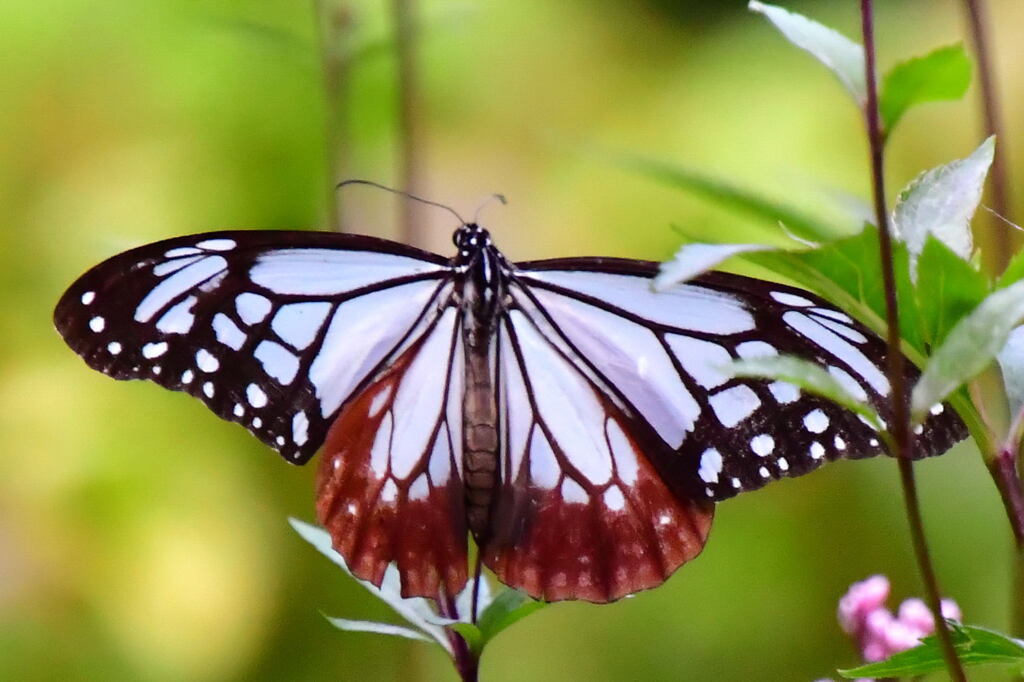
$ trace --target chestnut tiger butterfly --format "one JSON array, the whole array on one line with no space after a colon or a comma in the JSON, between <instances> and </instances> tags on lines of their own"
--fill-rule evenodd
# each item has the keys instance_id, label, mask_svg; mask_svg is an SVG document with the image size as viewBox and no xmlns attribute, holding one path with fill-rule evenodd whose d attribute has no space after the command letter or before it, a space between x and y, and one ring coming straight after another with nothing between
<instances>
[{"instance_id":1,"label":"chestnut tiger butterfly","mask_svg":"<svg viewBox=\"0 0 1024 682\"><path fill-rule=\"evenodd\" d=\"M241 424L293 464L303 464L322 449L317 482L317 515L354 575L379 585L389 564L396 563L405 596L456 595L468 581L468 537L478 545L481 561L504 583L540 599L606 602L658 584L702 550L709 532L715 503L779 478L804 475L833 459L869 457L882 452L875 430L848 411L785 382L726 377L720 368L733 359L787 353L821 364L852 393L871 402L884 420L891 418L884 343L868 329L810 292L752 278L712 271L657 295L650 289L656 263L612 258L572 258L510 263L478 224L467 222L454 231L457 254L450 259L395 242L358 235L293 231L226 231L170 239L130 250L93 267L71 286L55 308L55 324L66 341L91 367L117 379L146 379L196 397L221 418ZM919 456L939 454L967 435L954 411L938 405L917 437Z\"/></svg>"}]
</instances>

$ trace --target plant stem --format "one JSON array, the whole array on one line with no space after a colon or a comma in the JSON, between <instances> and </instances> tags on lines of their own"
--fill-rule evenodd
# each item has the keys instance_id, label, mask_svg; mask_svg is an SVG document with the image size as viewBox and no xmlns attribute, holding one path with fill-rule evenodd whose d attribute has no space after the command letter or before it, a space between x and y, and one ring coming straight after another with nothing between
<instances>
[{"instance_id":1,"label":"plant stem","mask_svg":"<svg viewBox=\"0 0 1024 682\"><path fill-rule=\"evenodd\" d=\"M392 0L392 6L397 62L397 130L396 161L399 189L411 194L419 195L419 145L417 119L419 95L415 53L416 39L415 0ZM399 208L399 222L402 240L408 243L422 243L420 231L418 203L400 197Z\"/></svg>"},{"instance_id":2,"label":"plant stem","mask_svg":"<svg viewBox=\"0 0 1024 682\"><path fill-rule=\"evenodd\" d=\"M980 86L980 97L986 136L995 135L997 140L996 151L989 175L991 209L1004 219L1010 219L1011 205L1009 190L1010 185L1006 160L1006 150L1010 148L1004 138L999 100L989 48L988 25L986 9L984 0L963 0L970 35L978 67ZM989 218L990 232L990 265L996 273L1003 272L1012 255L1013 247L1011 232L999 217L992 214Z\"/></svg>"},{"instance_id":3,"label":"plant stem","mask_svg":"<svg viewBox=\"0 0 1024 682\"><path fill-rule=\"evenodd\" d=\"M893 420L892 431L904 495L904 500L915 554L950 676L958 682L966 682L966 678L953 646L948 627L941 613L941 599L925 536L913 467L913 434L910 427L909 406L900 339L899 316L893 259L892 237L887 212L884 185L884 142L878 109L872 0L861 0L862 31L864 44L867 93L865 113L870 150L874 203L880 238L880 255L886 304L888 357L887 372L892 393Z\"/></svg>"},{"instance_id":4,"label":"plant stem","mask_svg":"<svg viewBox=\"0 0 1024 682\"><path fill-rule=\"evenodd\" d=\"M353 22L350 10L341 0L314 0L315 19L319 38L325 109L324 138L325 158L328 178L326 204L328 229L343 233L345 222L340 196L335 187L345 171L344 145L348 142L346 100L349 67L348 40Z\"/></svg>"},{"instance_id":5,"label":"plant stem","mask_svg":"<svg viewBox=\"0 0 1024 682\"><path fill-rule=\"evenodd\" d=\"M463 682L477 682L478 678L479 660L477 656L468 645L464 638L451 628L445 628L446 632L452 647L455 667ZM458 619L459 615L454 599L449 596L442 594L438 601L438 609L441 616L450 619Z\"/></svg>"}]
</instances>

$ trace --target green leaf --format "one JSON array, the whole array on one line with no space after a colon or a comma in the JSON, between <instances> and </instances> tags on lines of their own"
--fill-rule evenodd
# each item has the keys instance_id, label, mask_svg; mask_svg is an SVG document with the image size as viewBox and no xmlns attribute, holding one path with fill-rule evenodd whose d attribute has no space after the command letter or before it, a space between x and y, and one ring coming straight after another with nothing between
<instances>
[{"instance_id":1,"label":"green leaf","mask_svg":"<svg viewBox=\"0 0 1024 682\"><path fill-rule=\"evenodd\" d=\"M837 230L797 209L772 200L748 189L739 187L700 171L648 158L629 155L618 155L613 158L613 162L624 168L638 173L667 186L682 190L710 201L718 205L765 221L776 229L780 222L801 239L816 241L834 239L840 234Z\"/></svg>"},{"instance_id":2,"label":"green leaf","mask_svg":"<svg viewBox=\"0 0 1024 682\"><path fill-rule=\"evenodd\" d=\"M522 592L509 588L505 588L482 613L478 623L484 645L501 632L525 617L546 606L545 602L534 600Z\"/></svg>"},{"instance_id":3,"label":"green leaf","mask_svg":"<svg viewBox=\"0 0 1024 682\"><path fill-rule=\"evenodd\" d=\"M438 616L428 600L421 598L402 598L400 588L400 580L397 568L391 564L386 571L382 584L378 587L367 581L356 578L352 574L342 556L334 550L330 536L324 529L290 517L289 522L295 531L322 554L340 567L366 589L390 606L394 611L417 629L436 642L451 654L451 646L443 627L432 621ZM345 621L345 619L334 619L351 623L359 623L364 621Z\"/></svg>"},{"instance_id":4,"label":"green leaf","mask_svg":"<svg viewBox=\"0 0 1024 682\"><path fill-rule=\"evenodd\" d=\"M769 250L773 247L757 244L722 244L692 243L683 245L677 252L672 260L661 264L658 275L651 281L651 288L655 291L660 292L691 279L713 268L732 257L744 253Z\"/></svg>"},{"instance_id":5,"label":"green leaf","mask_svg":"<svg viewBox=\"0 0 1024 682\"><path fill-rule=\"evenodd\" d=\"M808 18L780 7L751 0L748 5L749 10L765 15L791 43L808 52L831 70L836 75L853 97L856 102L862 109L866 101L865 68L864 52L862 46L852 41L834 30Z\"/></svg>"},{"instance_id":6,"label":"green leaf","mask_svg":"<svg viewBox=\"0 0 1024 682\"><path fill-rule=\"evenodd\" d=\"M991 136L968 157L927 171L916 178L900 193L892 217L894 227L898 235L906 244L911 256L912 267L924 246L928 234L934 234L964 260L970 260L973 248L973 243L970 223L980 201L986 176L993 159L995 140Z\"/></svg>"},{"instance_id":7,"label":"green leaf","mask_svg":"<svg viewBox=\"0 0 1024 682\"><path fill-rule=\"evenodd\" d=\"M958 44L938 49L924 56L911 59L896 65L884 78L878 106L888 135L905 113L914 106L926 102L959 99L964 95L971 82L971 63L962 45Z\"/></svg>"},{"instance_id":8,"label":"green leaf","mask_svg":"<svg viewBox=\"0 0 1024 682\"><path fill-rule=\"evenodd\" d=\"M962 664L968 666L987 664L1024 664L1024 643L992 630L973 626L966 626L948 621L955 649ZM865 677L870 678L906 677L925 674L944 669L945 665L941 647L937 636L933 635L923 639L921 645L894 655L885 661L870 664L851 669L839 670L839 674L847 678Z\"/></svg>"},{"instance_id":9,"label":"green leaf","mask_svg":"<svg viewBox=\"0 0 1024 682\"><path fill-rule=\"evenodd\" d=\"M873 408L852 395L841 382L819 365L795 356L779 355L780 356L752 358L735 361L723 368L724 373L736 377L750 377L784 381L798 386L805 391L825 398L867 419L877 430L882 431L881 420Z\"/></svg>"},{"instance_id":10,"label":"green leaf","mask_svg":"<svg viewBox=\"0 0 1024 682\"><path fill-rule=\"evenodd\" d=\"M948 395L985 369L1003 348L1011 331L1024 319L1024 280L992 293L950 331L945 341L935 349L912 393L912 416L915 422L923 421L930 407L945 400Z\"/></svg>"},{"instance_id":11,"label":"green leaf","mask_svg":"<svg viewBox=\"0 0 1024 682\"><path fill-rule=\"evenodd\" d=\"M418 630L392 624L370 621L354 620L324 616L336 628L346 631L361 632L401 637L435 643L431 637Z\"/></svg>"},{"instance_id":12,"label":"green leaf","mask_svg":"<svg viewBox=\"0 0 1024 682\"><path fill-rule=\"evenodd\" d=\"M931 346L941 343L954 325L980 303L991 290L987 278L972 265L962 259L934 236L929 234L918 262L918 278L916 288L919 309L921 314L925 338Z\"/></svg>"},{"instance_id":13,"label":"green leaf","mask_svg":"<svg viewBox=\"0 0 1024 682\"><path fill-rule=\"evenodd\" d=\"M817 248L800 251L781 251L746 254L744 259L767 268L810 290L818 293L881 334L885 331L885 299L879 255L878 231L874 226L867 225L857 235L826 243ZM914 290L909 277L907 249L901 244L893 243L893 250L901 328L901 338L922 356L926 349L922 339L920 319Z\"/></svg>"},{"instance_id":14,"label":"green leaf","mask_svg":"<svg viewBox=\"0 0 1024 682\"><path fill-rule=\"evenodd\" d=\"M1003 288L1011 284L1024 278L1024 249L1016 253L1002 274L998 279L996 284L996 288Z\"/></svg>"}]
</instances>

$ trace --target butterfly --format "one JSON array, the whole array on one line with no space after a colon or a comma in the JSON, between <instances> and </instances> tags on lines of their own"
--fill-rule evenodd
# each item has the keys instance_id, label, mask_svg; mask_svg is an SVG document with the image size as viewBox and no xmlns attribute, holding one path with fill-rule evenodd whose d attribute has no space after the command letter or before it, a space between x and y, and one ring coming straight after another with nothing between
<instances>
[{"instance_id":1,"label":"butterfly","mask_svg":"<svg viewBox=\"0 0 1024 682\"><path fill-rule=\"evenodd\" d=\"M456 595L468 581L468 537L473 536L481 560L502 582L545 600L580 599L604 603L659 584L704 548L717 502L783 477L804 475L832 459L876 456L882 451L875 430L859 417L785 382L730 377L721 368L734 359L791 353L823 365L852 394L870 402L884 419L891 419L884 343L868 329L812 293L772 282L713 271L657 295L650 287L656 263L612 258L571 258L511 263L495 247L487 230L470 222L453 232L457 252L451 259L391 241L348 234L289 231L225 231L175 238L123 252L89 270L70 287L55 308L55 325L66 341L91 367L118 379L146 379L196 397L221 418L241 424L294 465L322 452L317 478L317 515L354 575L379 585L389 564L396 564L405 596ZM967 434L953 410L938 404L917 434L919 456L940 454ZM907 379L919 374L908 362Z\"/></svg>"}]
</instances>

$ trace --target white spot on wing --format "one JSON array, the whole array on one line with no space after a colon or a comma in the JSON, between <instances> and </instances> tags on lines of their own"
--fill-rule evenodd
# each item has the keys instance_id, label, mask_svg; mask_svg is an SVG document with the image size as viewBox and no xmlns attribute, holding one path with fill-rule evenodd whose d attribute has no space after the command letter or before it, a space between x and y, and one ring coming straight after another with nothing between
<instances>
[{"instance_id":1,"label":"white spot on wing","mask_svg":"<svg viewBox=\"0 0 1024 682\"><path fill-rule=\"evenodd\" d=\"M198 255L202 253L200 250L194 247L176 247L165 252L164 257L169 258L178 258L184 256Z\"/></svg>"},{"instance_id":2,"label":"white spot on wing","mask_svg":"<svg viewBox=\"0 0 1024 682\"><path fill-rule=\"evenodd\" d=\"M408 492L408 498L413 501L425 499L429 496L429 484L425 475L420 475L411 485Z\"/></svg>"},{"instance_id":3,"label":"white spot on wing","mask_svg":"<svg viewBox=\"0 0 1024 682\"><path fill-rule=\"evenodd\" d=\"M246 292L237 296L235 300L236 310L241 320L246 324L251 326L264 320L269 313L272 307L271 301L262 295Z\"/></svg>"},{"instance_id":4,"label":"white spot on wing","mask_svg":"<svg viewBox=\"0 0 1024 682\"><path fill-rule=\"evenodd\" d=\"M796 401L800 396L800 391L798 387L791 383L780 381L774 381L768 387L770 392L777 402L781 404L785 404Z\"/></svg>"},{"instance_id":5,"label":"white spot on wing","mask_svg":"<svg viewBox=\"0 0 1024 682\"><path fill-rule=\"evenodd\" d=\"M292 423L292 440L298 446L303 446L308 440L308 433L309 421L305 411L300 411L293 416Z\"/></svg>"},{"instance_id":6,"label":"white spot on wing","mask_svg":"<svg viewBox=\"0 0 1024 682\"><path fill-rule=\"evenodd\" d=\"M239 403L234 404L233 412L234 416L241 418L245 413L245 409L243 405Z\"/></svg>"},{"instance_id":7,"label":"white spot on wing","mask_svg":"<svg viewBox=\"0 0 1024 682\"><path fill-rule=\"evenodd\" d=\"M253 354L256 359L260 361L265 372L283 385L288 385L294 380L299 368L298 358L278 343L270 341L262 341L256 347Z\"/></svg>"},{"instance_id":8,"label":"white spot on wing","mask_svg":"<svg viewBox=\"0 0 1024 682\"><path fill-rule=\"evenodd\" d=\"M813 305L813 302L805 298L790 293L782 292L771 292L770 295L776 301L784 305L798 307L805 307Z\"/></svg>"},{"instance_id":9,"label":"white spot on wing","mask_svg":"<svg viewBox=\"0 0 1024 682\"><path fill-rule=\"evenodd\" d=\"M219 342L235 350L240 350L246 339L246 334L240 330L236 324L224 313L217 313L212 320L212 326L216 337Z\"/></svg>"},{"instance_id":10,"label":"white spot on wing","mask_svg":"<svg viewBox=\"0 0 1024 682\"><path fill-rule=\"evenodd\" d=\"M731 378L728 374L723 373L722 369L732 361L732 357L725 348L715 343L678 335L668 335L666 339L673 352L685 371L689 374L704 388L714 388L723 384Z\"/></svg>"},{"instance_id":11,"label":"white spot on wing","mask_svg":"<svg viewBox=\"0 0 1024 682\"><path fill-rule=\"evenodd\" d=\"M846 443L841 437L837 435L834 439L834 446L837 450L841 451L846 449Z\"/></svg>"},{"instance_id":12,"label":"white spot on wing","mask_svg":"<svg viewBox=\"0 0 1024 682\"><path fill-rule=\"evenodd\" d=\"M394 502L397 498L398 494L398 488L393 479L388 479L388 480L383 487L380 496L380 500L386 504Z\"/></svg>"},{"instance_id":13,"label":"white spot on wing","mask_svg":"<svg viewBox=\"0 0 1024 682\"><path fill-rule=\"evenodd\" d=\"M202 388L204 395L208 398L213 399L215 392L215 385L211 382L208 381L203 384Z\"/></svg>"},{"instance_id":14,"label":"white spot on wing","mask_svg":"<svg viewBox=\"0 0 1024 682\"><path fill-rule=\"evenodd\" d=\"M815 409L804 416L803 420L804 426L809 432L817 434L823 433L829 427L829 417L820 409Z\"/></svg>"},{"instance_id":15,"label":"white spot on wing","mask_svg":"<svg viewBox=\"0 0 1024 682\"><path fill-rule=\"evenodd\" d=\"M257 384L250 383L246 388L246 397L249 404L258 409L266 406L268 399L266 394Z\"/></svg>"},{"instance_id":16,"label":"white spot on wing","mask_svg":"<svg viewBox=\"0 0 1024 682\"><path fill-rule=\"evenodd\" d=\"M215 238L202 241L196 244L196 246L203 249L219 251L227 251L235 248L237 245L234 240L226 238Z\"/></svg>"},{"instance_id":17,"label":"white spot on wing","mask_svg":"<svg viewBox=\"0 0 1024 682\"><path fill-rule=\"evenodd\" d=\"M215 372L219 368L220 364L217 358L204 348L200 348L195 355L196 364L199 369L204 372L209 373Z\"/></svg>"},{"instance_id":18,"label":"white spot on wing","mask_svg":"<svg viewBox=\"0 0 1024 682\"><path fill-rule=\"evenodd\" d=\"M604 505L613 511L622 511L625 507L625 500L623 495L618 486L612 486L606 490L603 496Z\"/></svg>"},{"instance_id":19,"label":"white spot on wing","mask_svg":"<svg viewBox=\"0 0 1024 682\"><path fill-rule=\"evenodd\" d=\"M156 323L156 328L160 331L166 334L183 334L190 331L194 322L194 314L190 311L197 301L196 296L189 296L169 309Z\"/></svg>"},{"instance_id":20,"label":"white spot on wing","mask_svg":"<svg viewBox=\"0 0 1024 682\"><path fill-rule=\"evenodd\" d=\"M585 504L589 502L589 496L583 488L571 478L565 478L561 487L561 494L564 501L571 504Z\"/></svg>"},{"instance_id":21,"label":"white spot on wing","mask_svg":"<svg viewBox=\"0 0 1024 682\"><path fill-rule=\"evenodd\" d=\"M750 446L754 453L761 457L765 457L769 455L773 452L775 445L774 438L768 434L759 434L751 439Z\"/></svg>"},{"instance_id":22,"label":"white spot on wing","mask_svg":"<svg viewBox=\"0 0 1024 682\"><path fill-rule=\"evenodd\" d=\"M167 342L162 341L158 342L152 342L144 344L142 348L142 355L147 359L154 359L164 354L168 348Z\"/></svg>"},{"instance_id":23,"label":"white spot on wing","mask_svg":"<svg viewBox=\"0 0 1024 682\"><path fill-rule=\"evenodd\" d=\"M760 466L762 467L759 467L758 472L762 478L768 478L770 477L770 473L768 469L764 466Z\"/></svg>"},{"instance_id":24,"label":"white spot on wing","mask_svg":"<svg viewBox=\"0 0 1024 682\"><path fill-rule=\"evenodd\" d=\"M83 305L90 305L95 299L96 295L94 291L87 291L82 294L80 300Z\"/></svg>"},{"instance_id":25,"label":"white spot on wing","mask_svg":"<svg viewBox=\"0 0 1024 682\"><path fill-rule=\"evenodd\" d=\"M709 448L702 453L698 473L701 479L707 483L716 483L722 470L723 462L720 452L714 448Z\"/></svg>"},{"instance_id":26,"label":"white spot on wing","mask_svg":"<svg viewBox=\"0 0 1024 682\"><path fill-rule=\"evenodd\" d=\"M90 329L94 332L98 333L103 331L105 327L105 321L103 317L97 316L90 319L89 324Z\"/></svg>"},{"instance_id":27,"label":"white spot on wing","mask_svg":"<svg viewBox=\"0 0 1024 682\"><path fill-rule=\"evenodd\" d=\"M271 326L281 339L300 350L307 348L313 341L321 329L325 319L331 308L331 304L326 302L305 302L285 305L281 307L271 322Z\"/></svg>"},{"instance_id":28,"label":"white spot on wing","mask_svg":"<svg viewBox=\"0 0 1024 682\"><path fill-rule=\"evenodd\" d=\"M789 464L785 457L779 457L777 460L777 464L780 470L784 472L789 470Z\"/></svg>"},{"instance_id":29,"label":"white spot on wing","mask_svg":"<svg viewBox=\"0 0 1024 682\"><path fill-rule=\"evenodd\" d=\"M122 351L122 346L118 341L113 341L108 344L107 348L109 352L113 355L117 355Z\"/></svg>"},{"instance_id":30,"label":"white spot on wing","mask_svg":"<svg viewBox=\"0 0 1024 682\"><path fill-rule=\"evenodd\" d=\"M770 357L778 355L777 349L769 343L762 341L750 341L739 344L736 348L736 352L741 358L746 359L765 357Z\"/></svg>"},{"instance_id":31,"label":"white spot on wing","mask_svg":"<svg viewBox=\"0 0 1024 682\"><path fill-rule=\"evenodd\" d=\"M819 441L815 441L810 444L809 453L812 458L816 460L821 459L825 454L825 450Z\"/></svg>"},{"instance_id":32,"label":"white spot on wing","mask_svg":"<svg viewBox=\"0 0 1024 682\"><path fill-rule=\"evenodd\" d=\"M944 406L941 404L936 404L929 409L930 413L935 416L942 414L944 410Z\"/></svg>"},{"instance_id":33,"label":"white spot on wing","mask_svg":"<svg viewBox=\"0 0 1024 682\"><path fill-rule=\"evenodd\" d=\"M719 421L727 428L731 428L754 413L761 403L759 399L752 389L745 385L738 385L710 396L709 401Z\"/></svg>"},{"instance_id":34,"label":"white spot on wing","mask_svg":"<svg viewBox=\"0 0 1024 682\"><path fill-rule=\"evenodd\" d=\"M189 384L194 379L194 375L191 369L186 369L183 373L181 377L181 382L184 384Z\"/></svg>"}]
</instances>

